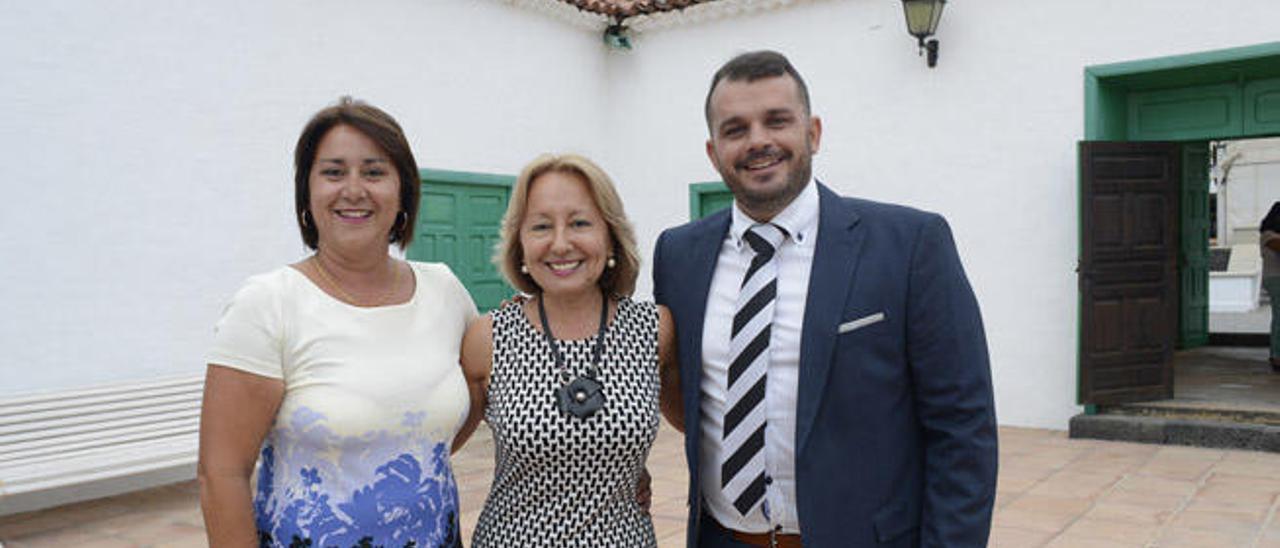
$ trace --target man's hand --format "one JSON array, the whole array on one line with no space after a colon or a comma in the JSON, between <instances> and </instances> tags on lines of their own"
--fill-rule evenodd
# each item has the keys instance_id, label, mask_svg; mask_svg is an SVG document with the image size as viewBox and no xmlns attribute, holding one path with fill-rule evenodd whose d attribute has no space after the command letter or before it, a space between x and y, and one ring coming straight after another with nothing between
<instances>
[{"instance_id":1,"label":"man's hand","mask_svg":"<svg viewBox=\"0 0 1280 548\"><path fill-rule=\"evenodd\" d=\"M636 499L638 504L645 514L649 515L652 502L651 477L646 466L642 470L637 486L637 492Z\"/></svg>"},{"instance_id":2,"label":"man's hand","mask_svg":"<svg viewBox=\"0 0 1280 548\"><path fill-rule=\"evenodd\" d=\"M531 298L523 293L517 292L509 298L502 300L497 308L500 309L506 307L509 303L522 304Z\"/></svg>"}]
</instances>

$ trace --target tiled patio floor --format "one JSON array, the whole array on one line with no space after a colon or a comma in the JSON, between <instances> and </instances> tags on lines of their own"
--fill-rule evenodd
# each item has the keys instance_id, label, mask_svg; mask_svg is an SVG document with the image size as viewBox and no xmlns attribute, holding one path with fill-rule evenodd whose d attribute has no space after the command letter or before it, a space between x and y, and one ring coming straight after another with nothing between
<instances>
[{"instance_id":1,"label":"tiled patio floor","mask_svg":"<svg viewBox=\"0 0 1280 548\"><path fill-rule=\"evenodd\" d=\"M1226 547L1280 547L1280 455L1275 454L1067 439L1063 432L1020 428L1001 428L1001 469L991 545L1003 547L1106 547L1181 546L1201 548ZM195 484L190 482L143 492L0 519L0 540L5 548L81 546L125 547L205 546ZM664 426L650 459L654 494L653 515L661 547L683 545L686 478L679 435ZM455 470L461 490L464 538L469 538L491 477L492 441L483 430L455 460Z\"/></svg>"}]
</instances>

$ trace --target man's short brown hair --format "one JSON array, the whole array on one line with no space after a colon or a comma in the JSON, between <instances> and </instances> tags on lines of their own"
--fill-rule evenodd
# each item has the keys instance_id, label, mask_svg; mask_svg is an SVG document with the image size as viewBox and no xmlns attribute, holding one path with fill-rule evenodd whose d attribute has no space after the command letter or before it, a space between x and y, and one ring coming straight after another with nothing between
<instances>
[{"instance_id":1,"label":"man's short brown hair","mask_svg":"<svg viewBox=\"0 0 1280 548\"><path fill-rule=\"evenodd\" d=\"M811 114L809 93L805 82L796 69L783 54L770 50L761 50L741 54L733 58L720 67L714 75L707 93L704 106L704 113L709 129L711 125L711 98L717 85L723 80L753 82L761 79L788 75L796 82L805 113Z\"/></svg>"}]
</instances>

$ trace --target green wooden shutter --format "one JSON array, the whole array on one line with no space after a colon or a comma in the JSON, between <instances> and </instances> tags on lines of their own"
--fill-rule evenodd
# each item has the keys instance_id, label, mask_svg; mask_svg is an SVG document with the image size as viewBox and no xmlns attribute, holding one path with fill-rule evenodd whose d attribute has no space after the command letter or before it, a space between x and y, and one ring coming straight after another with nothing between
<instances>
[{"instance_id":1,"label":"green wooden shutter","mask_svg":"<svg viewBox=\"0 0 1280 548\"><path fill-rule=\"evenodd\" d=\"M514 294L490 260L500 239L500 223L506 209L514 177L508 176L424 169L422 173L422 199L414 241L407 251L408 259L446 263L469 291L479 310L486 311L497 307L501 301Z\"/></svg>"},{"instance_id":2,"label":"green wooden shutter","mask_svg":"<svg viewBox=\"0 0 1280 548\"><path fill-rule=\"evenodd\" d=\"M691 220L699 219L731 205L733 201L733 197L727 186L721 182L694 183L689 186L690 198L690 214Z\"/></svg>"}]
</instances>

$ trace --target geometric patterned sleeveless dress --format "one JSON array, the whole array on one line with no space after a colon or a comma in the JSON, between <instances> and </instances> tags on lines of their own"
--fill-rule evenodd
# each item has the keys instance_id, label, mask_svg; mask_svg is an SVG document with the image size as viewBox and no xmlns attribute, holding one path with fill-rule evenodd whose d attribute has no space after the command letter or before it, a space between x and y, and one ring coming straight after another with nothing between
<instances>
[{"instance_id":1,"label":"geometric patterned sleeveless dress","mask_svg":"<svg viewBox=\"0 0 1280 548\"><path fill-rule=\"evenodd\" d=\"M496 448L495 478L475 529L474 548L536 546L559 547L648 547L657 545L651 520L636 503L636 485L657 431L659 383L657 349L658 312L655 304L622 298L606 335L606 348L599 367L605 398L604 407L586 419L563 415L555 403L554 390L558 385L555 360L541 332L531 324L518 303L510 303L493 313L493 361L485 418L493 432ZM571 376L586 374L595 340L595 333L585 339L557 341Z\"/></svg>"}]
</instances>

